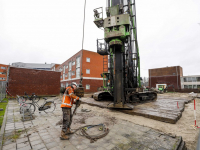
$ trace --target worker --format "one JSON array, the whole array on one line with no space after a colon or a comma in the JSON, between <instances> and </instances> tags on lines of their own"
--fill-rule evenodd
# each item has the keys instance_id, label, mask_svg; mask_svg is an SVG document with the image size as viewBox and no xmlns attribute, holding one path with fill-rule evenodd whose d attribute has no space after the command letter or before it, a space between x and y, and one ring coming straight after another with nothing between
<instances>
[{"instance_id":1,"label":"worker","mask_svg":"<svg viewBox=\"0 0 200 150\"><path fill-rule=\"evenodd\" d=\"M77 84L74 82L72 82L72 84L70 86L66 87L65 93L64 93L61 106L63 114L63 124L62 128L61 135L60 139L63 140L69 140L69 136L67 135L71 134L70 128L71 122L72 121L71 118L71 108L73 105L75 103L80 104L76 101L78 101L81 99L74 94L74 90L77 88Z\"/></svg>"}]
</instances>

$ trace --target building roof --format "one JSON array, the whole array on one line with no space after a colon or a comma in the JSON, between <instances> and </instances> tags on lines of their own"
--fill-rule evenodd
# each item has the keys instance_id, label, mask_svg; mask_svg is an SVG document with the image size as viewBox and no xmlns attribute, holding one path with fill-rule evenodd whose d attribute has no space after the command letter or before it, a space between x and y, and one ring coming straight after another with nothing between
<instances>
[{"instance_id":1,"label":"building roof","mask_svg":"<svg viewBox=\"0 0 200 150\"><path fill-rule=\"evenodd\" d=\"M49 64L45 64L33 63L29 63L15 62L17 63L12 63L11 67L12 65L13 67L26 68L51 68L54 64L55 63Z\"/></svg>"}]
</instances>

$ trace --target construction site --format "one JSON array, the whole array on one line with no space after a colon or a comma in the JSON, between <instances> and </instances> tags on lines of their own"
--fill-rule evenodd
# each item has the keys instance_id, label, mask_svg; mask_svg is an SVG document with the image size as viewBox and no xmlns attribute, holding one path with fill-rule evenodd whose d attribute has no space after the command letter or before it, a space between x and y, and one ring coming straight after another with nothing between
<instances>
[{"instance_id":1,"label":"construction site","mask_svg":"<svg viewBox=\"0 0 200 150\"><path fill-rule=\"evenodd\" d=\"M152 29L157 32L157 37L145 38L150 41L154 41L153 48L150 48L144 44L140 48L140 43L138 39L142 39L139 35L142 28L142 24L149 24L139 17L141 27L138 24L136 0L108 0L97 3L104 7L91 8L92 4L88 6L93 19L89 24L97 27L89 32L89 28L85 29L87 14L86 0L85 0L83 12L83 26L78 27L83 34L81 38L75 25L71 28L66 28L67 32L59 29L55 36L46 34L47 44L49 46L48 52L44 52L46 48L44 43L39 40L40 45L45 46L38 50L36 45L29 55L37 50L36 58L33 54L26 59L21 54L20 57L11 60L16 62L8 65L0 64L0 125L1 129L0 134L0 150L200 150L200 75L185 75L185 72L199 73L198 69L194 67L198 60L191 57L187 50L188 57L184 59L182 53L179 53L180 58L173 56L176 55L175 49L171 50L174 41L183 38L182 32L180 33L175 29L171 30L181 36L177 38L175 35L169 37L175 40L171 43L166 39L160 43L168 43L162 48L167 50L162 53L151 50L159 46L159 40L162 41L167 34L168 26L162 28L162 32L166 34L163 38L159 29L153 28L143 35L150 34ZM46 8L46 1L39 12L35 14L35 10L40 9L37 2L29 3L23 2L27 7L26 11L32 10L34 5L34 18L39 18L43 11L44 5ZM58 63L39 63L40 56L52 57L51 61L58 61ZM96 49L92 51L87 50L83 47L87 40L90 45L95 45ZM66 15L67 25L73 19L78 17L74 17L71 12ZM62 4L52 2L51 5L61 12ZM42 29L48 31L48 26L44 18L48 18L49 14L54 15L51 11L46 17L42 17L42 21L47 25ZM185 50L180 48L184 43L174 45L178 52ZM161 6L168 2L159 2L152 10L160 7L162 13ZM74 51L77 44L81 43L82 47L80 51ZM4 3L5 10L12 8L10 4ZM55 28L59 28L61 23L54 21ZM60 44L62 40L67 43L65 49ZM61 38L60 34L70 37L69 39ZM59 42L50 41L50 38L55 39L59 39ZM28 63L19 62L18 58L23 61L28 60ZM31 29L31 34L33 34L34 28L34 24ZM72 28L76 34L72 37ZM73 44L73 47L68 48L68 44ZM34 63L29 63L33 56ZM166 6L174 6L173 2ZM97 35L104 35L95 39ZM37 38L41 35L38 31ZM195 58L200 55L195 53ZM143 69L144 65L149 69ZM23 5L19 4L21 10ZM190 45L184 47L192 47L190 42ZM75 24L80 26L80 22ZM155 15L159 16L158 11ZM171 66L164 67L166 64ZM142 14L139 10L139 16ZM171 20L170 25L174 23ZM91 35L88 41L88 35ZM50 48L55 46L54 50ZM74 37L78 38L73 41ZM81 39L82 43L77 40ZM61 54L61 49L64 49ZM191 60L195 61L193 64Z\"/></svg>"}]
</instances>

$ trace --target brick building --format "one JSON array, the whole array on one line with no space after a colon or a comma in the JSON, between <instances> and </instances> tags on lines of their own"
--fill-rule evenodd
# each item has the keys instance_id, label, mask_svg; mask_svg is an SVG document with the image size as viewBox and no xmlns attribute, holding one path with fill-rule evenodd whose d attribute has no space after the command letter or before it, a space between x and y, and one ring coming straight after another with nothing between
<instances>
[{"instance_id":1,"label":"brick building","mask_svg":"<svg viewBox=\"0 0 200 150\"><path fill-rule=\"evenodd\" d=\"M55 71L57 67L61 66L59 65L61 64L54 64L51 68L52 71Z\"/></svg>"},{"instance_id":2,"label":"brick building","mask_svg":"<svg viewBox=\"0 0 200 150\"><path fill-rule=\"evenodd\" d=\"M50 71L42 70L28 69L24 68L20 68L10 67L9 74L8 85L8 89L9 93L13 96L20 95L24 95L24 92L27 92L29 94L35 93L37 95L49 96L50 95L59 95L60 91L60 72Z\"/></svg>"},{"instance_id":3,"label":"brick building","mask_svg":"<svg viewBox=\"0 0 200 150\"><path fill-rule=\"evenodd\" d=\"M167 85L173 85L175 89L181 89L181 79L183 76L183 71L182 67L178 66L174 66L172 67L168 67L152 69L149 69L149 88L154 87L159 88L157 87L163 86L165 89Z\"/></svg>"},{"instance_id":4,"label":"brick building","mask_svg":"<svg viewBox=\"0 0 200 150\"><path fill-rule=\"evenodd\" d=\"M9 66L10 65L0 64L0 81L7 81L7 74Z\"/></svg>"},{"instance_id":5,"label":"brick building","mask_svg":"<svg viewBox=\"0 0 200 150\"><path fill-rule=\"evenodd\" d=\"M83 80L82 81L83 87L85 87L85 92L96 92L98 87L101 87L103 84L103 79L101 76L101 75L103 72L103 56L99 55L98 53L86 50L80 50L80 51L67 60L58 67L57 66L56 71L60 71L61 73L60 77L61 83L61 87L66 87L73 82L76 82L78 85L80 81L81 73L82 73Z\"/></svg>"}]
</instances>

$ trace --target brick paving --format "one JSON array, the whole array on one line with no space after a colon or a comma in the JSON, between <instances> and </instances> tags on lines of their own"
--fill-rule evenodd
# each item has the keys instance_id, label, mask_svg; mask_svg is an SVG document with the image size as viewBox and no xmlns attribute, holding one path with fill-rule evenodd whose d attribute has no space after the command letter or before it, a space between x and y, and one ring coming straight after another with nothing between
<instances>
[{"instance_id":1,"label":"brick paving","mask_svg":"<svg viewBox=\"0 0 200 150\"><path fill-rule=\"evenodd\" d=\"M59 104L57 104L56 110L52 113L39 112L36 107L36 110L33 120L23 122L21 119L21 115L19 112L19 106L16 100L12 100L8 102L7 114L7 118L3 141L2 149L5 150L60 150L124 150L170 150L174 149L175 150L179 147L184 144L181 137L172 137L163 133L157 131L153 129L134 124L123 120L119 120L109 121L109 119L113 120L112 119L92 111L90 112L82 112L79 108L76 116L74 116L74 120L71 128L77 128L84 125L89 124L94 124L105 123L110 129L109 133L105 138L100 139L93 143L90 143L90 140L78 134L72 134L69 141L64 141L60 140L61 125L55 125L62 117L62 112ZM61 102L57 99L57 103Z\"/></svg>"}]
</instances>

